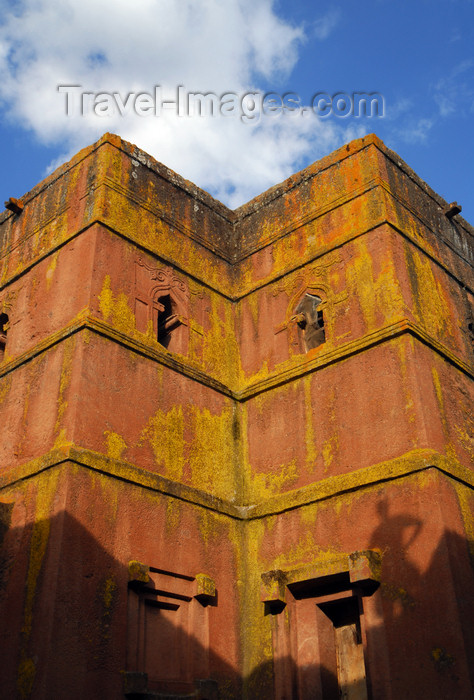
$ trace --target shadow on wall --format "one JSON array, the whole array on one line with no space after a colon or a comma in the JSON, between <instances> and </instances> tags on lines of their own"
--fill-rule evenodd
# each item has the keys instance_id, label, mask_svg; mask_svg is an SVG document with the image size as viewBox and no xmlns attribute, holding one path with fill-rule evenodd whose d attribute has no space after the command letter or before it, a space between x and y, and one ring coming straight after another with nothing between
<instances>
[{"instance_id":1,"label":"shadow on wall","mask_svg":"<svg viewBox=\"0 0 474 700\"><path fill-rule=\"evenodd\" d=\"M373 531L369 547L385 550L382 560L381 572L379 624L374 624L370 632L372 650L377 650L379 663L383 652L387 678L374 697L403 698L407 700L426 697L450 700L454 698L474 698L474 667L471 662L474 656L474 543L446 528L437 542L420 537L425 525L410 513L392 513L388 499L382 499L378 504L379 524ZM425 551L431 554L424 563ZM382 689L390 687L390 694Z\"/></svg>"},{"instance_id":2,"label":"shadow on wall","mask_svg":"<svg viewBox=\"0 0 474 700\"><path fill-rule=\"evenodd\" d=\"M422 698L441 700L474 699L474 564L471 543L454 531L445 530L437 541L429 541L428 528L409 512L392 512L388 499L378 503L379 520L368 542L368 549L381 551L380 587L372 594L352 592L357 601L350 597L338 578L327 576L328 588L315 594L315 582L323 579L286 584L286 607L274 610L271 619L273 630L273 653L279 662L258 668L246 681L249 698L271 697L280 700L315 698L319 700L418 700ZM275 679L275 694L266 694L269 677ZM292 653L281 654L288 648Z\"/></svg>"},{"instance_id":3,"label":"shadow on wall","mask_svg":"<svg viewBox=\"0 0 474 700\"><path fill-rule=\"evenodd\" d=\"M380 548L396 530L400 548L408 553L404 561L391 561L389 554L383 558L380 589L364 601L365 635L364 680L341 672L342 655L336 665L315 663L302 648L258 667L245 679L215 650L210 649L208 618L218 601L213 582L161 569L146 569L137 562L125 566L115 559L67 511L24 528L9 527L13 504L0 504L0 604L1 696L8 699L61 700L98 700L127 697L132 700L179 697L221 700L232 698L294 700L365 700L401 700L473 698L474 677L469 661L474 657L473 606L474 588L466 541L448 530L439 541L427 569L421 574L409 556L423 526L409 515L392 517L386 504L380 504L380 522L373 534L371 546ZM312 624L311 608L305 617L305 624ZM346 627L347 620L341 619L339 627ZM331 635L338 626L333 619Z\"/></svg>"},{"instance_id":4,"label":"shadow on wall","mask_svg":"<svg viewBox=\"0 0 474 700\"><path fill-rule=\"evenodd\" d=\"M241 680L235 668L209 649L207 618L215 603L216 592L212 590L212 582L156 569L148 572L149 581L139 581L145 572L138 570L138 561L126 566L110 555L83 525L64 510L48 520L39 520L24 527L9 527L13 504L0 504L0 614L2 621L0 632L0 698L25 700L99 700L121 698L176 697L217 698L218 687L224 689L228 697L241 697Z\"/></svg>"}]
</instances>

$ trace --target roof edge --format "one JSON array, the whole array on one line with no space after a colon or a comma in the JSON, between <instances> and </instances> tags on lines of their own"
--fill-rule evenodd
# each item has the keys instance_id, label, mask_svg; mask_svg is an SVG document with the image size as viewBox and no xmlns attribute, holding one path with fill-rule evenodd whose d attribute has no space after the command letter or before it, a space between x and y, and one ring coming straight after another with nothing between
<instances>
[{"instance_id":1,"label":"roof edge","mask_svg":"<svg viewBox=\"0 0 474 700\"><path fill-rule=\"evenodd\" d=\"M237 208L233 210L194 183L186 179L159 161L142 149L113 133L107 132L94 143L82 149L21 197L21 201L25 204L64 175L79 163L107 143L120 150L131 158L138 160L156 174L201 202L231 224L235 225L248 216L256 213L259 209L323 171L366 148L373 145L397 166L428 196L442 208L447 206L448 202L431 188L397 153L389 148L376 134L372 133L351 141L273 186ZM470 235L474 235L474 228L459 214L456 219ZM0 223L14 214L5 210L0 216Z\"/></svg>"}]
</instances>

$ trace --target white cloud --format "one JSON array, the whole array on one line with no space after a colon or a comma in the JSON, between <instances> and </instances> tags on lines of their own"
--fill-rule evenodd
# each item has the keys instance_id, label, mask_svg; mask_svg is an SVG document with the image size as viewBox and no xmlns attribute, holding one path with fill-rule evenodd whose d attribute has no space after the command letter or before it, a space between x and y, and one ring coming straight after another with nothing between
<instances>
[{"instance_id":1,"label":"white cloud","mask_svg":"<svg viewBox=\"0 0 474 700\"><path fill-rule=\"evenodd\" d=\"M394 138L402 142L413 144L425 143L427 140L431 130L435 124L435 120L427 118L420 118L418 119L406 120L403 126L393 130L393 134Z\"/></svg>"},{"instance_id":2,"label":"white cloud","mask_svg":"<svg viewBox=\"0 0 474 700\"><path fill-rule=\"evenodd\" d=\"M402 116L407 114L407 112L411 111L413 107L413 101L408 98L403 97L392 103L387 107L385 114L385 118L390 121L398 121Z\"/></svg>"},{"instance_id":3,"label":"white cloud","mask_svg":"<svg viewBox=\"0 0 474 700\"><path fill-rule=\"evenodd\" d=\"M338 23L342 14L339 9L333 8L327 12L324 16L315 21L313 27L313 32L317 39L322 40L326 39Z\"/></svg>"},{"instance_id":4,"label":"white cloud","mask_svg":"<svg viewBox=\"0 0 474 700\"><path fill-rule=\"evenodd\" d=\"M92 92L117 92L124 97L130 92L152 92L155 85L161 85L170 96L176 94L176 85L183 85L190 91L247 93L273 81L276 87L289 76L297 63L299 46L304 39L303 29L289 24L277 16L272 0L139 0L132 4L127 0L24 0L8 12L4 10L0 36L0 98L7 113L14 123L32 131L41 142L61 146L65 159L106 131L113 131L136 144L164 163L234 207L287 176L306 159L319 157L363 130L351 131L343 122L336 124L298 116L263 117L256 123L245 123L237 117L179 117L170 109L160 117L125 116L99 117L92 113L74 118L65 116L65 95L58 93L56 86L77 84ZM330 12L318 25L317 34L321 39L327 35L339 17Z\"/></svg>"},{"instance_id":5,"label":"white cloud","mask_svg":"<svg viewBox=\"0 0 474 700\"><path fill-rule=\"evenodd\" d=\"M447 117L455 114L459 115L465 113L465 110L471 111L471 107L474 97L474 90L472 86L472 75L466 80L466 73L474 73L474 60L465 60L455 66L447 76L440 78L433 88L434 99L438 106L439 113L441 117Z\"/></svg>"},{"instance_id":6,"label":"white cloud","mask_svg":"<svg viewBox=\"0 0 474 700\"><path fill-rule=\"evenodd\" d=\"M401 98L387 108L386 115L391 127L390 132L394 142L398 141L410 144L426 144L434 127L439 126L443 119L462 116L470 118L470 114L474 111L474 91L471 80L466 77L474 71L474 60L466 59L452 67L450 71L429 87L437 108L429 117L414 117L414 104L413 99Z\"/></svg>"}]
</instances>

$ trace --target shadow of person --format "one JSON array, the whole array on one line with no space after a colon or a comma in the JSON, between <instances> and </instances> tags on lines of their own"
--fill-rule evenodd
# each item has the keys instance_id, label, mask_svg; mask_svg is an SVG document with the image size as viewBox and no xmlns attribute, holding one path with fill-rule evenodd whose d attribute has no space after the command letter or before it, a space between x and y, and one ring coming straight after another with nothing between
<instances>
[{"instance_id":1,"label":"shadow of person","mask_svg":"<svg viewBox=\"0 0 474 700\"><path fill-rule=\"evenodd\" d=\"M384 618L387 626L402 614L404 609L412 607L417 593L420 587L420 573L418 567L415 563L416 557L410 557L410 551L422 531L423 523L418 517L406 512L390 513L389 499L383 498L377 503L377 510L379 517L379 523L373 532L368 548L379 550L388 556L382 556L381 585L381 592L384 599Z\"/></svg>"},{"instance_id":2,"label":"shadow of person","mask_svg":"<svg viewBox=\"0 0 474 700\"><path fill-rule=\"evenodd\" d=\"M422 521L416 514L396 510L396 504L383 497L377 508L379 519L370 539L370 547L382 551L379 593L363 602L369 627L369 665L377 668L375 698L382 697L392 700L416 700L420 697L443 700L459 699L466 700L474 698L474 671L472 663L474 656L474 574L468 542L456 512L425 508ZM443 525L445 518L458 526L458 533ZM409 507L405 498L404 507Z\"/></svg>"}]
</instances>

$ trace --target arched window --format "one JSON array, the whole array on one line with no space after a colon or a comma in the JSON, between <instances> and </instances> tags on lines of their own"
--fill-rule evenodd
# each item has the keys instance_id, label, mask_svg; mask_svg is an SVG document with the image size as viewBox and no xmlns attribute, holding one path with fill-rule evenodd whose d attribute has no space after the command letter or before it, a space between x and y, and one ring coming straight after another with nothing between
<instances>
[{"instance_id":1,"label":"arched window","mask_svg":"<svg viewBox=\"0 0 474 700\"><path fill-rule=\"evenodd\" d=\"M9 319L7 314L3 313L0 316L0 362L4 359L6 343L8 326L9 326Z\"/></svg>"},{"instance_id":2,"label":"arched window","mask_svg":"<svg viewBox=\"0 0 474 700\"><path fill-rule=\"evenodd\" d=\"M325 342L325 335L323 310L319 308L322 302L321 298L314 294L306 293L299 303L295 310L295 314L293 319L301 330L303 335L305 350L308 351L319 346Z\"/></svg>"}]
</instances>

